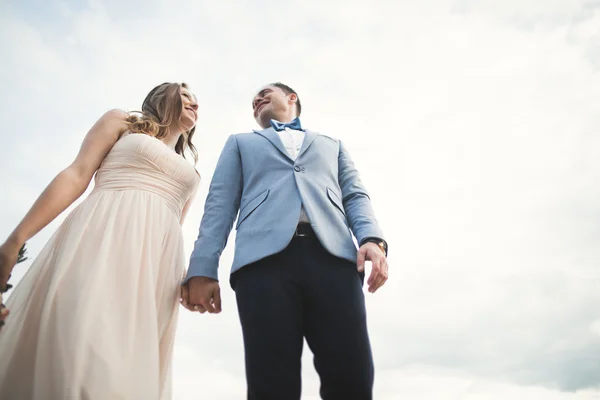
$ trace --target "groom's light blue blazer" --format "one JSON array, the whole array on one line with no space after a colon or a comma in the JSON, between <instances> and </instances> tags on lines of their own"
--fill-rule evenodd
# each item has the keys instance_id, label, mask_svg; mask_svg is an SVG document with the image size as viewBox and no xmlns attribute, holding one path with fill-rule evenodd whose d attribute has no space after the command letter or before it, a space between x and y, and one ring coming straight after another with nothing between
<instances>
[{"instance_id":1,"label":"groom's light blue blazer","mask_svg":"<svg viewBox=\"0 0 600 400\"><path fill-rule=\"evenodd\" d=\"M357 256L357 249L353 237L360 243L366 238L373 237L384 239L375 217L368 194L350 157L340 141L321 134L306 130L302 147L295 161L288 154L277 132L271 127L265 130L233 135L229 137L222 151L211 182L199 231L190 260L186 281L192 277L203 276L218 279L219 260L237 216L235 250L231 273L249 264L281 251L290 243L297 226L302 204L318 238L325 249L334 255L354 262Z\"/></svg>"}]
</instances>

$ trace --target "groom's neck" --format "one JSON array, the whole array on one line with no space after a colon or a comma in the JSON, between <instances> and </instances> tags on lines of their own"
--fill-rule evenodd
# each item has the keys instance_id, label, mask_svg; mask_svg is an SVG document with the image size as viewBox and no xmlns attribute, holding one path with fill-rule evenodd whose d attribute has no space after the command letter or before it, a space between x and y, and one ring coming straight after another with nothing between
<instances>
[{"instance_id":1,"label":"groom's neck","mask_svg":"<svg viewBox=\"0 0 600 400\"><path fill-rule=\"evenodd\" d=\"M265 129L271 126L270 122L272 119L282 123L289 123L293 121L297 116L293 112L291 113L282 113L278 115L273 114L268 116L265 116L263 120L262 118L259 125L264 129Z\"/></svg>"}]
</instances>

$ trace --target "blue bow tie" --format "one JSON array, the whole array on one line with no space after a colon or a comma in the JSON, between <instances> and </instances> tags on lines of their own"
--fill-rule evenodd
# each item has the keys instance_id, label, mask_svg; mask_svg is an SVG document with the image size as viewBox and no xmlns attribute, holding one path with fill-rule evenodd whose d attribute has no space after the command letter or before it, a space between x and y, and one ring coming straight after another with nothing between
<instances>
[{"instance_id":1,"label":"blue bow tie","mask_svg":"<svg viewBox=\"0 0 600 400\"><path fill-rule=\"evenodd\" d=\"M285 129L286 127L290 129L295 130L301 131L302 130L301 125L299 118L295 118L294 120L289 123L284 123L271 119L270 122L271 126L277 131L281 131Z\"/></svg>"}]
</instances>

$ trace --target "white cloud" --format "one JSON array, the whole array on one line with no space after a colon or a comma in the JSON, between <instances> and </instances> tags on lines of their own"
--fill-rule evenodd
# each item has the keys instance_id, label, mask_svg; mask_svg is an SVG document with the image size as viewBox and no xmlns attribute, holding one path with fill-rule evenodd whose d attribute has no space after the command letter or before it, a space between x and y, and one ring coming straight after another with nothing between
<instances>
[{"instance_id":1,"label":"white cloud","mask_svg":"<svg viewBox=\"0 0 600 400\"><path fill-rule=\"evenodd\" d=\"M137 109L149 88L165 80L187 80L200 99L200 119L196 142L201 157L198 168L205 179L184 228L188 251L195 238L212 170L227 134L254 129L249 104L255 90L268 81L282 80L299 91L303 104L304 125L343 139L361 171L390 244L391 279L380 293L368 296L369 320L378 371L376 399L465 399L584 399L598 397L600 340L598 336L599 218L600 139L596 133L600 120L598 61L600 56L600 12L591 1L434 1L406 3L344 1L291 3L179 2L177 8L159 0L122 5L117 2L64 3L41 23L15 2L0 7L0 82L4 89L0 99L0 117L4 123L0 161L3 192L0 211L0 235L6 235L53 176L73 158L86 129L108 108ZM174 392L176 400L193 398L199 389L215 399L240 399L244 392L242 341L233 295L226 282L232 254L229 246L221 262L225 312L218 316L181 315L176 348ZM304 360L305 398L315 398L319 386L306 349ZM29 243L31 255L36 254L62 217ZM17 281L25 268L14 271Z\"/></svg>"}]
</instances>

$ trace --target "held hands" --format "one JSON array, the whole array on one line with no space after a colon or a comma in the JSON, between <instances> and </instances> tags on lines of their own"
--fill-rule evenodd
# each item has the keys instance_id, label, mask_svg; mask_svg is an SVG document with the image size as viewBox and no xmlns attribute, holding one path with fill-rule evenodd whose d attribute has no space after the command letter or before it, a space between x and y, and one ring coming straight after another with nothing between
<instances>
[{"instance_id":1,"label":"held hands","mask_svg":"<svg viewBox=\"0 0 600 400\"><path fill-rule=\"evenodd\" d=\"M374 293L388 280L388 268L387 259L384 252L379 247L377 244L371 242L367 242L360 247L357 258L357 270L363 273L366 260L367 261L371 261L372 265L371 273L367 281L369 293Z\"/></svg>"},{"instance_id":2,"label":"held hands","mask_svg":"<svg viewBox=\"0 0 600 400\"><path fill-rule=\"evenodd\" d=\"M207 277L196 276L191 278L181 289L181 304L187 309L191 311L197 311L203 314L208 311L210 313L221 313L221 304L220 287L218 281Z\"/></svg>"}]
</instances>

